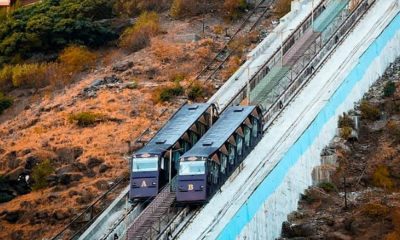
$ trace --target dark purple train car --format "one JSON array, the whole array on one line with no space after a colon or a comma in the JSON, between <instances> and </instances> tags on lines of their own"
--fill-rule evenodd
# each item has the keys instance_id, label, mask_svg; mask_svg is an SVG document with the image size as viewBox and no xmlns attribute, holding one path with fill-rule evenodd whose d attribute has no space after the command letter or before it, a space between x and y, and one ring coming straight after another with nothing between
<instances>
[{"instance_id":1,"label":"dark purple train car","mask_svg":"<svg viewBox=\"0 0 400 240\"><path fill-rule=\"evenodd\" d=\"M261 110L255 106L236 106L228 108L208 131L193 147L180 158L176 197L178 202L183 203L202 203L207 201L223 184L236 168L259 141L262 136L262 119Z\"/></svg>"},{"instance_id":2,"label":"dark purple train car","mask_svg":"<svg viewBox=\"0 0 400 240\"><path fill-rule=\"evenodd\" d=\"M216 110L214 104L203 103L186 105L182 106L171 118L157 133L149 142L148 144L138 151L132 156L130 186L129 196L131 200L138 199L146 199L157 195L161 187L168 183L169 179L175 176L177 172L179 161L179 157L191 148L209 128L216 119Z\"/></svg>"}]
</instances>

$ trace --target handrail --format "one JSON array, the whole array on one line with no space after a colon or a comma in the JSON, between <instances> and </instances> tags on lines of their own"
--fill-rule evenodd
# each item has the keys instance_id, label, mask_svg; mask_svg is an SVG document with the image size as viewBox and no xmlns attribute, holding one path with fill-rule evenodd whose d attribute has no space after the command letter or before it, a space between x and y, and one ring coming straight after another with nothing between
<instances>
[{"instance_id":1,"label":"handrail","mask_svg":"<svg viewBox=\"0 0 400 240\"><path fill-rule=\"evenodd\" d=\"M363 0L363 1L358 4L358 5L352 12L341 24L332 35L321 48L321 50L327 47L330 42L336 37L337 33L343 30L342 28L346 23L347 25L349 18L350 20L362 6L367 5L367 9L364 11L362 15L358 16L359 17L360 17L358 20L354 21L352 25L358 22L360 18L368 11L375 1L376 0L372 0L372 4L371 4L370 0ZM318 55L317 53L309 62L299 74L298 76L295 80L290 83L286 90L279 95L277 99L266 111L263 117L265 120L265 118L268 114L272 114L272 109L275 108L281 99L293 85L297 82L300 77L304 75L307 70ZM312 76L315 76L315 74L323 65L327 60L329 55L325 57L324 61L318 64L318 66L314 71L313 73L309 75L307 79L303 84L307 82L311 79ZM347 36L351 29L350 26L342 36L340 40L335 45L337 46L344 41L345 37ZM288 102L293 98L296 94L292 96ZM271 121L268 121L272 123L275 118ZM334 48L329 51L332 51L336 48Z\"/></svg>"}]
</instances>

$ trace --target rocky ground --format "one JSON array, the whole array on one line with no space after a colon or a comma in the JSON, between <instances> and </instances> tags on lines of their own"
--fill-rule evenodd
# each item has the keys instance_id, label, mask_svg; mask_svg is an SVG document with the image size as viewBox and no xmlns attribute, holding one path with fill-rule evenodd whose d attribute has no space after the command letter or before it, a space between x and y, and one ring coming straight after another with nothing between
<instances>
[{"instance_id":1,"label":"rocky ground","mask_svg":"<svg viewBox=\"0 0 400 240\"><path fill-rule=\"evenodd\" d=\"M170 83L173 78L180 74L185 76L182 85L188 85L187 81L207 63L228 38L223 34L215 32L215 27L221 25L228 26L227 33L233 33L241 22L225 23L218 13L207 14L204 19L206 26L204 36L202 32L202 24L197 17L181 20L171 20L166 13L161 16L163 34L153 38L151 46L132 54L125 53L118 49L106 50L97 69L82 76L79 81L61 90L42 89L37 92L32 90L16 90L10 93L15 98L15 105L0 116L0 201L0 235L0 239L38 239L51 237L99 196L108 189L115 179L128 172L128 162L126 156L128 149L128 142L136 138L149 126L154 133L176 109L188 99L184 97L178 97L169 102L155 104L153 95L156 88ZM49 159L54 170L46 179L48 187L36 191L32 190L31 180L32 168ZM71 120L71 115L89 111L103 116L94 125L83 127ZM246 53L257 44L257 39L244 47L243 60ZM260 26L265 27L270 24L272 18L265 18ZM211 85L207 94L212 94L216 89Z\"/></svg>"},{"instance_id":2,"label":"rocky ground","mask_svg":"<svg viewBox=\"0 0 400 240\"><path fill-rule=\"evenodd\" d=\"M292 213L282 227L282 235L280 239L340 239L344 240L351 239L400 239L400 195L399 191L400 183L400 153L398 129L400 117L399 98L400 58L395 63L389 67L384 75L370 90L364 97L365 101L358 104L354 111L348 114L361 116L361 123L358 137L342 134L334 139L330 148L334 150L337 160L329 182L324 181L308 189L301 197L297 211ZM389 82L394 82L397 90L393 95L386 97L382 96ZM365 102L369 104L370 108L366 108Z\"/></svg>"}]
</instances>

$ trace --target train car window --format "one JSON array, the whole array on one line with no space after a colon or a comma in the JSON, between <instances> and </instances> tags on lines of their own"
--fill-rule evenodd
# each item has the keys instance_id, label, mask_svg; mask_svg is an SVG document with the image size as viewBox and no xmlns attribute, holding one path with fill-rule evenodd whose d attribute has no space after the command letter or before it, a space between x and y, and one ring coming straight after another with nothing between
<instances>
[{"instance_id":1,"label":"train car window","mask_svg":"<svg viewBox=\"0 0 400 240\"><path fill-rule=\"evenodd\" d=\"M198 137L197 134L193 133L195 132L190 132L190 140L192 145L193 145L198 141Z\"/></svg>"},{"instance_id":2,"label":"train car window","mask_svg":"<svg viewBox=\"0 0 400 240\"><path fill-rule=\"evenodd\" d=\"M227 162L227 156L224 154L220 153L221 164L220 169L221 173L224 173L225 174Z\"/></svg>"},{"instance_id":3,"label":"train car window","mask_svg":"<svg viewBox=\"0 0 400 240\"><path fill-rule=\"evenodd\" d=\"M165 168L164 163L164 156L163 158L162 156L160 165L162 170L166 169Z\"/></svg>"},{"instance_id":4,"label":"train car window","mask_svg":"<svg viewBox=\"0 0 400 240\"><path fill-rule=\"evenodd\" d=\"M218 183L218 167L216 163L214 161L213 163L213 170L212 168L213 176L213 182L214 184Z\"/></svg>"},{"instance_id":5,"label":"train car window","mask_svg":"<svg viewBox=\"0 0 400 240\"><path fill-rule=\"evenodd\" d=\"M206 131L205 127L202 123L198 122L197 126L199 131L200 136L203 136L204 135Z\"/></svg>"},{"instance_id":6,"label":"train car window","mask_svg":"<svg viewBox=\"0 0 400 240\"><path fill-rule=\"evenodd\" d=\"M185 152L187 152L190 148L190 143L189 143L184 140L183 139L182 145Z\"/></svg>"},{"instance_id":7,"label":"train car window","mask_svg":"<svg viewBox=\"0 0 400 240\"><path fill-rule=\"evenodd\" d=\"M205 174L205 161L186 161L184 162L180 162L179 173L179 175L198 175Z\"/></svg>"},{"instance_id":8,"label":"train car window","mask_svg":"<svg viewBox=\"0 0 400 240\"><path fill-rule=\"evenodd\" d=\"M176 152L173 152L172 156L172 160L175 165L175 169L178 169L179 167L179 159L181 155L179 151L174 151Z\"/></svg>"},{"instance_id":9,"label":"train car window","mask_svg":"<svg viewBox=\"0 0 400 240\"><path fill-rule=\"evenodd\" d=\"M158 169L158 157L151 157L147 158L135 158L133 159L132 170L134 172L140 172L153 171L157 171Z\"/></svg>"},{"instance_id":10,"label":"train car window","mask_svg":"<svg viewBox=\"0 0 400 240\"><path fill-rule=\"evenodd\" d=\"M255 139L258 135L258 122L256 118L253 118L252 135Z\"/></svg>"},{"instance_id":11,"label":"train car window","mask_svg":"<svg viewBox=\"0 0 400 240\"><path fill-rule=\"evenodd\" d=\"M241 138L238 134L237 137L237 141L236 139L237 145L237 152L238 156L242 156L243 141L242 136Z\"/></svg>"},{"instance_id":12,"label":"train car window","mask_svg":"<svg viewBox=\"0 0 400 240\"><path fill-rule=\"evenodd\" d=\"M246 147L249 147L250 145L251 131L249 127L245 126L244 128L245 142Z\"/></svg>"},{"instance_id":13,"label":"train car window","mask_svg":"<svg viewBox=\"0 0 400 240\"><path fill-rule=\"evenodd\" d=\"M235 155L235 148L234 146L229 144L229 163L232 165L234 165Z\"/></svg>"}]
</instances>

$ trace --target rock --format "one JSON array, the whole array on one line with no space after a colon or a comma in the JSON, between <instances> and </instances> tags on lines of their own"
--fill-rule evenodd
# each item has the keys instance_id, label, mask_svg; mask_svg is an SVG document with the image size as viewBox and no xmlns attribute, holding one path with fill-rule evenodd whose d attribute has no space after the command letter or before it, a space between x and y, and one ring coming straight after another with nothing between
<instances>
[{"instance_id":1,"label":"rock","mask_svg":"<svg viewBox=\"0 0 400 240\"><path fill-rule=\"evenodd\" d=\"M103 191L108 190L109 186L108 182L105 180L99 180L94 183L94 184L97 189Z\"/></svg>"},{"instance_id":2,"label":"rock","mask_svg":"<svg viewBox=\"0 0 400 240\"><path fill-rule=\"evenodd\" d=\"M86 165L80 162L75 162L71 165L75 168L76 171L80 171L82 172L87 170L87 169Z\"/></svg>"},{"instance_id":3,"label":"rock","mask_svg":"<svg viewBox=\"0 0 400 240\"><path fill-rule=\"evenodd\" d=\"M50 187L51 185L51 187L57 185L58 183L58 176L56 174L52 174L50 175L46 178L46 179Z\"/></svg>"},{"instance_id":4,"label":"rock","mask_svg":"<svg viewBox=\"0 0 400 240\"><path fill-rule=\"evenodd\" d=\"M331 232L328 236L328 239L331 240L350 240L353 238L349 236L339 232L334 232L332 234Z\"/></svg>"},{"instance_id":5,"label":"rock","mask_svg":"<svg viewBox=\"0 0 400 240\"><path fill-rule=\"evenodd\" d=\"M25 169L29 169L29 170L33 169L33 167L37 165L40 161L39 157L35 156L37 155L31 154L27 156L25 160Z\"/></svg>"},{"instance_id":6,"label":"rock","mask_svg":"<svg viewBox=\"0 0 400 240\"><path fill-rule=\"evenodd\" d=\"M293 238L296 237L307 237L313 235L315 227L313 223L293 224L288 223L290 222L285 221L282 225L282 236L285 237Z\"/></svg>"},{"instance_id":7,"label":"rock","mask_svg":"<svg viewBox=\"0 0 400 240\"><path fill-rule=\"evenodd\" d=\"M91 193L86 190L82 190L81 195L81 196L76 198L76 202L79 204L87 204L91 202L92 198L93 197Z\"/></svg>"},{"instance_id":8,"label":"rock","mask_svg":"<svg viewBox=\"0 0 400 240\"><path fill-rule=\"evenodd\" d=\"M11 181L17 181L22 174L23 174L25 170L24 167L20 167L18 168L17 168L11 171L5 175L5 178Z\"/></svg>"},{"instance_id":9,"label":"rock","mask_svg":"<svg viewBox=\"0 0 400 240\"><path fill-rule=\"evenodd\" d=\"M68 196L71 197L75 196L79 194L78 191L74 190L70 190L68 193Z\"/></svg>"},{"instance_id":10,"label":"rock","mask_svg":"<svg viewBox=\"0 0 400 240\"><path fill-rule=\"evenodd\" d=\"M57 220L63 220L69 217L69 213L62 210L56 210L53 214L53 218L55 218Z\"/></svg>"},{"instance_id":11,"label":"rock","mask_svg":"<svg viewBox=\"0 0 400 240\"><path fill-rule=\"evenodd\" d=\"M96 176L96 174L92 169L88 169L88 171L86 171L86 176L90 178L92 178Z\"/></svg>"},{"instance_id":12,"label":"rock","mask_svg":"<svg viewBox=\"0 0 400 240\"><path fill-rule=\"evenodd\" d=\"M57 149L55 151L58 157L58 160L61 162L59 163L65 164L74 162L78 157L82 155L83 151L83 148L79 147L65 147Z\"/></svg>"},{"instance_id":13,"label":"rock","mask_svg":"<svg viewBox=\"0 0 400 240\"><path fill-rule=\"evenodd\" d=\"M101 164L99 167L99 173L103 173L107 171L109 169L111 169L109 168L111 167L106 164Z\"/></svg>"},{"instance_id":14,"label":"rock","mask_svg":"<svg viewBox=\"0 0 400 240\"><path fill-rule=\"evenodd\" d=\"M14 230L11 234L11 240L20 240L24 239L23 231L21 230L16 230L15 232Z\"/></svg>"},{"instance_id":15,"label":"rock","mask_svg":"<svg viewBox=\"0 0 400 240\"><path fill-rule=\"evenodd\" d=\"M86 165L87 165L88 169L89 167L90 169L95 167L98 166L104 162L104 160L100 158L94 157L89 157L89 158Z\"/></svg>"},{"instance_id":16,"label":"rock","mask_svg":"<svg viewBox=\"0 0 400 240\"><path fill-rule=\"evenodd\" d=\"M9 169L13 169L19 166L21 160L17 159L17 153L16 151L12 151L7 153L2 157L2 161L0 162L6 162L7 166Z\"/></svg>"},{"instance_id":17,"label":"rock","mask_svg":"<svg viewBox=\"0 0 400 240\"><path fill-rule=\"evenodd\" d=\"M59 178L59 183L63 185L67 185L71 183L71 182L78 181L81 179L82 179L83 175L82 174L74 173L65 173L58 176Z\"/></svg>"},{"instance_id":18,"label":"rock","mask_svg":"<svg viewBox=\"0 0 400 240\"><path fill-rule=\"evenodd\" d=\"M5 220L9 222L10 223L15 223L22 217L23 213L22 211L18 210L14 211L11 211L6 213L5 218Z\"/></svg>"},{"instance_id":19,"label":"rock","mask_svg":"<svg viewBox=\"0 0 400 240\"><path fill-rule=\"evenodd\" d=\"M132 67L133 67L133 62L129 61L122 61L124 62L119 62L115 63L112 67L112 70L118 72L123 72L127 70Z\"/></svg>"}]
</instances>

